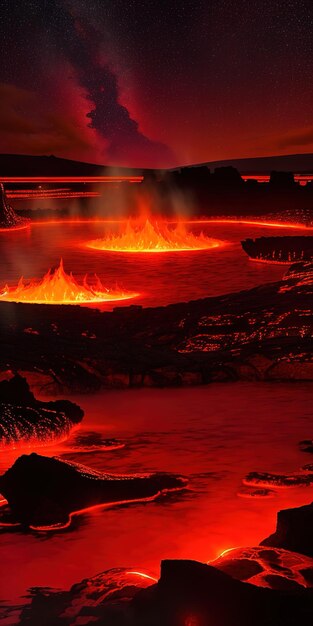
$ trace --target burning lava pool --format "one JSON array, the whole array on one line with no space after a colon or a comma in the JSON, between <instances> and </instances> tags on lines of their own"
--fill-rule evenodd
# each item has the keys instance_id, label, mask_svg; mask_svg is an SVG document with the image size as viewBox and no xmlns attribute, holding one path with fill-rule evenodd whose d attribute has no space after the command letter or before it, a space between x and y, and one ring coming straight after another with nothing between
<instances>
[{"instance_id":1,"label":"burning lava pool","mask_svg":"<svg viewBox=\"0 0 313 626\"><path fill-rule=\"evenodd\" d=\"M240 241L249 237L279 235L282 230L273 226L220 222L187 224L188 230L198 242L201 230L208 240L219 242L219 246L201 250L168 251L164 253L137 253L113 250L103 253L100 249L87 247L86 242L117 238L126 229L126 223L92 219L92 220L32 222L29 228L15 233L1 236L2 262L0 266L0 289L7 283L10 287L16 285L20 276L41 278L57 259L63 257L65 267L72 270L76 280L82 282L81 277L88 273L91 278L96 273L104 286L123 285L124 299L109 298L107 292L104 300L89 295L89 302L75 302L82 305L96 307L101 310L110 310L116 306L128 306L133 302L144 307L159 306L206 297L215 296L250 288L280 279L286 270L285 266L256 263L252 263L242 249ZM125 299L129 292L140 294L135 300ZM11 291L5 299L16 300ZM298 234L297 228L288 230L290 234ZM174 225L169 224L171 232Z\"/></svg>"},{"instance_id":2,"label":"burning lava pool","mask_svg":"<svg viewBox=\"0 0 313 626\"><path fill-rule=\"evenodd\" d=\"M105 238L91 241L86 244L87 247L99 250L115 252L148 253L182 252L206 250L219 247L224 243L208 237L201 232L198 236L187 230L183 222L170 227L164 222L152 222L148 219L144 222L127 222L126 227L123 233L116 235L107 234Z\"/></svg>"},{"instance_id":3,"label":"burning lava pool","mask_svg":"<svg viewBox=\"0 0 313 626\"><path fill-rule=\"evenodd\" d=\"M94 285L87 283L87 276L84 277L82 284L79 284L71 273L67 274L64 269L62 258L59 265L56 269L48 271L41 280L32 279L26 284L22 276L19 281L16 287L11 287L6 284L0 293L0 301L19 302L41 304L72 304L77 305L99 303L115 301L126 300L137 297L139 294L119 289L106 289L102 284L96 273Z\"/></svg>"}]
</instances>

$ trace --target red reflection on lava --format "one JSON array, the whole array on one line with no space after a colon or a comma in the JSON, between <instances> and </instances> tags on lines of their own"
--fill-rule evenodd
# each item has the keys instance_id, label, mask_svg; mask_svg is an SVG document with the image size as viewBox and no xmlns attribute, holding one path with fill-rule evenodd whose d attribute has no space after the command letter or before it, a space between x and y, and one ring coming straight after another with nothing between
<instances>
[{"instance_id":1,"label":"red reflection on lava","mask_svg":"<svg viewBox=\"0 0 313 626\"><path fill-rule=\"evenodd\" d=\"M8 233L16 231L24 230L29 228L30 224L29 222L23 224L9 227L5 228L0 228L0 233Z\"/></svg>"},{"instance_id":2,"label":"red reflection on lava","mask_svg":"<svg viewBox=\"0 0 313 626\"><path fill-rule=\"evenodd\" d=\"M92 285L87 282L87 276L84 277L82 285L78 283L71 273L67 274L64 269L63 261L61 260L58 268L48 271L42 279L38 281L35 280L25 283L23 277L21 277L16 287L9 287L7 284L0 293L0 300L4 301L43 304L86 304L125 300L137 297L140 294L133 292L129 292L118 288L112 289L105 289L97 275L95 275L95 284Z\"/></svg>"}]
</instances>

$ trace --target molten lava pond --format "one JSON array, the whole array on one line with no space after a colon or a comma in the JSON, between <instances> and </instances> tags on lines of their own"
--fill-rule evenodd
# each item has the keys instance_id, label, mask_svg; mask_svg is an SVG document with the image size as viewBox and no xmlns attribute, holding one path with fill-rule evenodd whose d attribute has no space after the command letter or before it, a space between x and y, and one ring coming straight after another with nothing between
<instances>
[{"instance_id":1,"label":"molten lava pond","mask_svg":"<svg viewBox=\"0 0 313 626\"><path fill-rule=\"evenodd\" d=\"M87 274L91 276L96 273L105 287L110 288L120 287L128 291L140 293L134 300L101 304L94 304L99 308L111 309L115 306L126 306L133 303L145 306L155 306L247 289L266 282L280 279L286 270L284 266L263 264L252 262L242 250L240 241L248 237L276 235L282 236L287 233L284 229L254 225L217 223L187 226L193 233L200 234L202 230L207 237L224 242L223 246L199 251L167 252L157 254L149 253L127 253L97 250L86 247L86 243L104 237L106 233L117 234L122 226L115 223L61 223L33 223L29 229L0 234L0 239L3 261L0 268L0 287L16 285L22 275L26 279L41 279L49 269L57 267L62 257L67 272L72 272L77 280L82 279ZM300 234L297 229L288 229L287 234Z\"/></svg>"},{"instance_id":2,"label":"molten lava pond","mask_svg":"<svg viewBox=\"0 0 313 626\"><path fill-rule=\"evenodd\" d=\"M275 529L277 510L310 502L313 498L313 487L277 489L273 498L242 498L237 495L243 489L242 480L251 471L282 473L296 472L311 459L299 449L298 442L312 436L311 397L311 384L221 383L190 389L148 389L125 391L108 391L89 396L70 396L85 409L85 417L77 433L81 438L91 432L98 434L89 437L89 444L96 444L90 450L84 445L73 448L66 442L52 447L36 448L36 443L31 449L46 455L56 455L85 464L95 469L118 474L157 471L184 474L189 480L189 490L165 495L153 502L94 509L74 518L71 526L66 530L50 533L21 532L17 529L3 529L1 534L2 562L0 585L3 599L14 600L32 586L68 587L76 581L113 567L128 567L147 570L158 576L160 558L189 558L204 561L214 558L226 548L256 544ZM22 449L1 453L1 472L11 465ZM105 440L114 438L124 447L108 450L99 446L99 434Z\"/></svg>"}]
</instances>

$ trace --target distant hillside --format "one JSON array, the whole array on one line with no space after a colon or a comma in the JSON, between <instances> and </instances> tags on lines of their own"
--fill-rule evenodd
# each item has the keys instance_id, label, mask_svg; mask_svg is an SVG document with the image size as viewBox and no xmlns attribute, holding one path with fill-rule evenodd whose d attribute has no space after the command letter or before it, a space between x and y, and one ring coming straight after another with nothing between
<instances>
[{"instance_id":1,"label":"distant hillside","mask_svg":"<svg viewBox=\"0 0 313 626\"><path fill-rule=\"evenodd\" d=\"M105 175L112 171L126 175L139 175L150 170L147 169L105 166L60 158L53 155L47 156L40 156L5 154L0 154L0 176L25 176L82 176ZM285 171L291 171L295 173L313 173L313 154L294 154L296 155L277 156L226 160L222 161L215 161L199 164L192 164L188 166L179 166L170 170L172 171L187 167L207 166L212 171L217 167L234 166L241 174L269 174L272 170Z\"/></svg>"},{"instance_id":2,"label":"distant hillside","mask_svg":"<svg viewBox=\"0 0 313 626\"><path fill-rule=\"evenodd\" d=\"M47 156L16 155L14 154L0 154L0 181L2 176L87 176L106 175L111 168L104 166L60 158L51 155ZM133 168L127 168L120 167L114 168L114 172L122 173L126 175L140 175L141 170Z\"/></svg>"},{"instance_id":3,"label":"distant hillside","mask_svg":"<svg viewBox=\"0 0 313 626\"><path fill-rule=\"evenodd\" d=\"M277 156L235 159L220 161L215 161L189 166L192 167L203 165L207 166L211 170L220 167L231 166L237 169L240 173L247 174L251 174L255 173L262 174L268 174L272 171L291 171L295 173L313 173L313 154L292 154L294 155ZM172 168L176 170L180 168Z\"/></svg>"}]
</instances>

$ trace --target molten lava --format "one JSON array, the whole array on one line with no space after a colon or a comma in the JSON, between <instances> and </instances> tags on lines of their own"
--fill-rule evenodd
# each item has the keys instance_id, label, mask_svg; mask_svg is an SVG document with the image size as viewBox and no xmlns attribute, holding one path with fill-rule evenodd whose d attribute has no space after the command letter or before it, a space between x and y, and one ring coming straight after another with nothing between
<instances>
[{"instance_id":1,"label":"molten lava","mask_svg":"<svg viewBox=\"0 0 313 626\"><path fill-rule=\"evenodd\" d=\"M90 248L107 251L120 252L147 252L152 253L207 250L218 247L223 243L220 241L206 237L203 233L196 235L187 231L185 226L181 223L171 228L166 223L151 223L148 219L143 223L138 223L127 222L125 231L119 235L108 235L104 238L88 242L86 246Z\"/></svg>"},{"instance_id":2,"label":"molten lava","mask_svg":"<svg viewBox=\"0 0 313 626\"><path fill-rule=\"evenodd\" d=\"M133 292L129 292L118 288L112 289L108 289L103 286L97 275L95 275L95 283L92 285L87 282L87 276L84 277L82 284L78 283L71 273L67 274L64 269L63 261L61 260L58 268L48 271L40 281L32 280L25 284L23 276L15 287L5 286L0 293L0 300L5 301L44 304L83 304L98 303L130 299L140 295Z\"/></svg>"}]
</instances>

